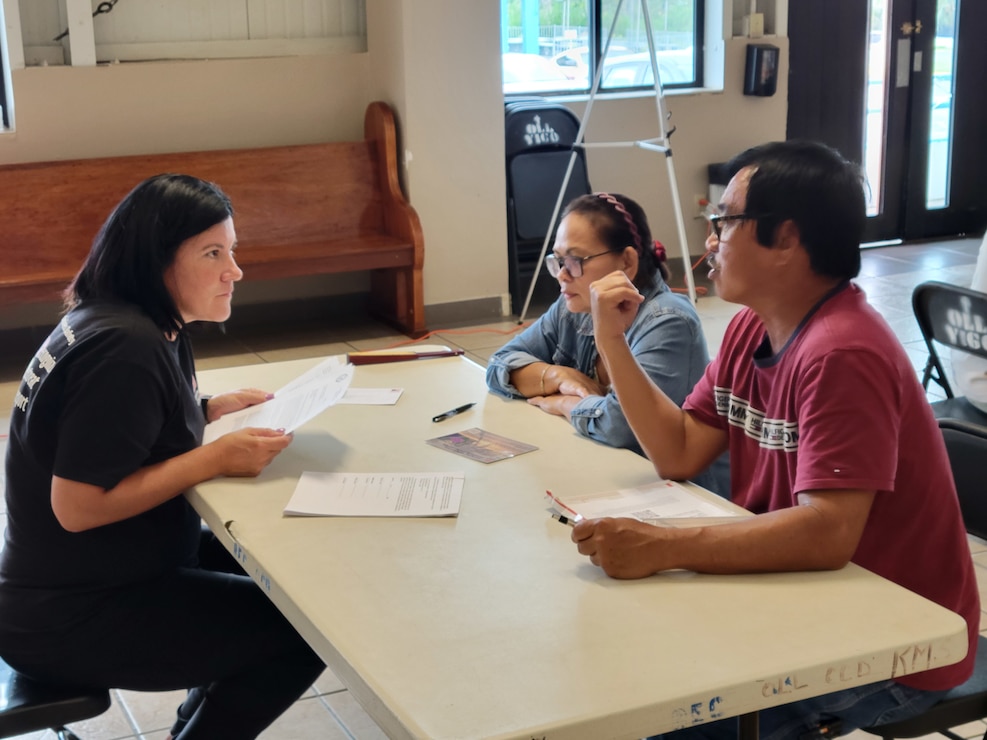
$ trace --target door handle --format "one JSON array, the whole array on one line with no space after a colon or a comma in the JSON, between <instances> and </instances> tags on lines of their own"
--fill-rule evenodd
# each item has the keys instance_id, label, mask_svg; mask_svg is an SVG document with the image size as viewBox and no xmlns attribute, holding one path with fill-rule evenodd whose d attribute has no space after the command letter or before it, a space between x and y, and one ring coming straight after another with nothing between
<instances>
[{"instance_id":1,"label":"door handle","mask_svg":"<svg viewBox=\"0 0 987 740\"><path fill-rule=\"evenodd\" d=\"M913 34L920 34L922 30L922 23L921 19L917 19L914 23L906 21L900 28L901 31L904 36L909 36Z\"/></svg>"}]
</instances>

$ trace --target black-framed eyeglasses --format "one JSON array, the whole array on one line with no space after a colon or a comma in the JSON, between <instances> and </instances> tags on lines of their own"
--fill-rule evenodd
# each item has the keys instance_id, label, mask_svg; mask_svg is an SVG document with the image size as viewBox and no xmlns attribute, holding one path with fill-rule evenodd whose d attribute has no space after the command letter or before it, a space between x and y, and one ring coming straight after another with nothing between
<instances>
[{"instance_id":1,"label":"black-framed eyeglasses","mask_svg":"<svg viewBox=\"0 0 987 740\"><path fill-rule=\"evenodd\" d=\"M756 220L763 217L765 215L742 213L740 214L722 215L714 214L707 217L717 241L721 240L723 222L731 221Z\"/></svg>"},{"instance_id":2,"label":"black-framed eyeglasses","mask_svg":"<svg viewBox=\"0 0 987 740\"><path fill-rule=\"evenodd\" d=\"M558 277L563 267L572 278L577 278L583 276L583 263L596 257L611 253L610 250L584 257L578 257L567 255L561 258L554 254L546 255L545 260L546 266L549 273L552 277Z\"/></svg>"}]
</instances>

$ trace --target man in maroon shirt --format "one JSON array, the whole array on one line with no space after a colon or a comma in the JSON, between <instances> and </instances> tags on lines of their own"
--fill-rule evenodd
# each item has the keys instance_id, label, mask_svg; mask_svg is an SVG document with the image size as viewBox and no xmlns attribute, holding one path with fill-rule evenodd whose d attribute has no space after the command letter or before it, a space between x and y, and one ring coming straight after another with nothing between
<instances>
[{"instance_id":1,"label":"man in maroon shirt","mask_svg":"<svg viewBox=\"0 0 987 740\"><path fill-rule=\"evenodd\" d=\"M978 590L943 439L908 357L882 317L867 304L862 291L850 282L860 268L859 245L866 219L859 169L830 148L810 142L781 142L750 149L731 161L731 178L708 240L712 278L720 298L746 306L730 323L718 355L680 410L639 370L622 334L641 296L623 276L615 272L592 284L592 309L597 344L628 422L661 477L687 480L727 449L731 457L731 500L758 515L725 525L685 529L657 528L629 519L589 520L574 527L572 536L580 551L613 578L637 578L676 568L718 574L835 569L853 561L962 615L969 625L970 650L963 662L761 711L761 738L802 738L839 724L843 731L904 719L925 710L972 673L980 614ZM726 738L736 734L734 722L717 722L681 731L674 736Z\"/></svg>"}]
</instances>

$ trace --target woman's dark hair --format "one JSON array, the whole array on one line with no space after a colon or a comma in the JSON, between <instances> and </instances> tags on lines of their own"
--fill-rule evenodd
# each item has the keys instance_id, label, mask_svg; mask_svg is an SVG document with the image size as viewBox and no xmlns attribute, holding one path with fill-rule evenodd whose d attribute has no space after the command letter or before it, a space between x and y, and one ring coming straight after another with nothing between
<instances>
[{"instance_id":1,"label":"woman's dark hair","mask_svg":"<svg viewBox=\"0 0 987 740\"><path fill-rule=\"evenodd\" d=\"M185 241L224 221L234 214L230 200L216 185L191 176L179 174L161 174L142 181L116 206L98 232L86 260L64 294L65 308L70 309L87 300L100 300L131 303L141 308L164 332L179 331L185 324L164 281L164 273L173 262L179 246Z\"/></svg>"},{"instance_id":2,"label":"woman's dark hair","mask_svg":"<svg viewBox=\"0 0 987 740\"><path fill-rule=\"evenodd\" d=\"M731 177L746 167L756 168L748 182L745 212L757 217L757 241L765 247L774 244L776 229L786 220L792 220L798 229L802 243L808 252L812 269L820 275L845 279L855 277L860 271L860 244L866 222L866 204L861 170L835 150L819 142L793 140L766 144L749 149L732 159L726 167Z\"/></svg>"},{"instance_id":3,"label":"woman's dark hair","mask_svg":"<svg viewBox=\"0 0 987 740\"><path fill-rule=\"evenodd\" d=\"M621 194L599 192L578 197L569 202L562 213L562 218L572 213L580 215L588 220L596 231L598 238L611 252L620 253L629 245L638 252L638 270L633 282L639 290L649 290L656 285L656 273L660 274L662 279L667 281L669 276L664 249L653 240L646 216L642 208L633 200Z\"/></svg>"}]
</instances>

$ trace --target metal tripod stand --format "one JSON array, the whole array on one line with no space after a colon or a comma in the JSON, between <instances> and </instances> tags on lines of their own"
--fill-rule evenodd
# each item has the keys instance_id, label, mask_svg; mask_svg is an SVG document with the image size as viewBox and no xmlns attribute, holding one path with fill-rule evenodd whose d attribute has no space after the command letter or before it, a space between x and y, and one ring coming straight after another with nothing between
<instances>
[{"instance_id":1,"label":"metal tripod stand","mask_svg":"<svg viewBox=\"0 0 987 740\"><path fill-rule=\"evenodd\" d=\"M565 192L571 177L579 149L587 149L593 147L635 147L664 154L675 216L687 288L690 299L695 303L696 293L684 222L669 138L676 128L667 129L668 114L666 110L653 36L650 15L646 0L639 0L643 17L651 67L653 72L656 106L660 136L650 139L619 142L585 143L585 132L602 77L603 61L607 56L624 0L618 0L600 61L595 72L594 79L570 158L560 189L522 311L519 316L519 323L523 322L533 296L537 280L557 222Z\"/></svg>"}]
</instances>

